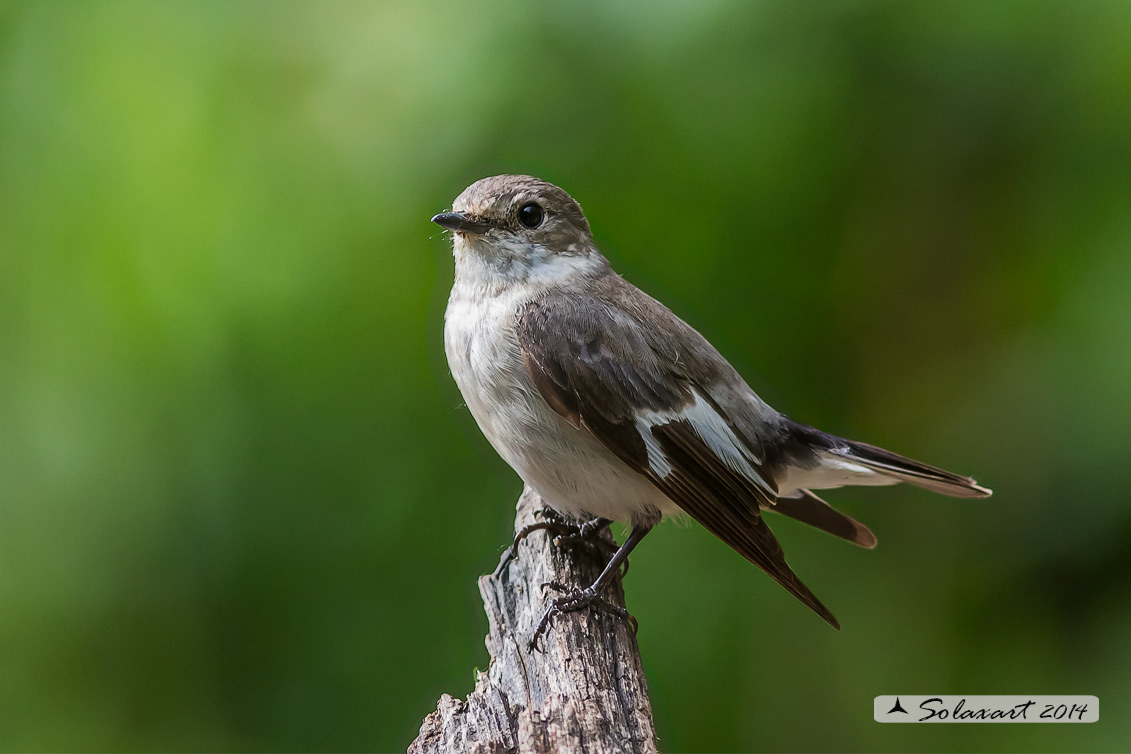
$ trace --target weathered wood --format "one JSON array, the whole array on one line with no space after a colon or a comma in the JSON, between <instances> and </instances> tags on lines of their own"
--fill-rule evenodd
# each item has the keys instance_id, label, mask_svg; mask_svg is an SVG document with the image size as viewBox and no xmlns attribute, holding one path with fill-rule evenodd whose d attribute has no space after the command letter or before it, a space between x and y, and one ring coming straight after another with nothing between
<instances>
[{"instance_id":1,"label":"weathered wood","mask_svg":"<svg viewBox=\"0 0 1131 754\"><path fill-rule=\"evenodd\" d=\"M464 702L445 694L423 723L418 737L409 747L410 754L547 754L551 752L642 753L657 752L653 720L637 644L629 624L619 617L589 609L558 617L541 642L542 652L529 649L529 642L554 592L540 586L554 580L570 586L587 586L597 577L606 559L584 547L559 548L552 544L552 535L539 531L524 539L510 563L505 552L496 573L480 577L479 584L490 626L485 642L491 657L489 670L479 673L475 689ZM516 531L536 520L534 513L542 504L528 487L517 502ZM623 607L625 598L618 580L604 593L610 602ZM607 530L600 535L611 543L612 536Z\"/></svg>"}]
</instances>

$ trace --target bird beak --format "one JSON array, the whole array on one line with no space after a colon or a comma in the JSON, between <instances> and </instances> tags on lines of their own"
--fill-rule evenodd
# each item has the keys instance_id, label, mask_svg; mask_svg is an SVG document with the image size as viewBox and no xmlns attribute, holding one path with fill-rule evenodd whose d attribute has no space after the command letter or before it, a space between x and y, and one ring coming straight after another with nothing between
<instances>
[{"instance_id":1,"label":"bird beak","mask_svg":"<svg viewBox=\"0 0 1131 754\"><path fill-rule=\"evenodd\" d=\"M473 219L464 213L458 212L446 212L438 214L431 218L431 221L450 231L468 234L482 234L493 228L493 225Z\"/></svg>"}]
</instances>

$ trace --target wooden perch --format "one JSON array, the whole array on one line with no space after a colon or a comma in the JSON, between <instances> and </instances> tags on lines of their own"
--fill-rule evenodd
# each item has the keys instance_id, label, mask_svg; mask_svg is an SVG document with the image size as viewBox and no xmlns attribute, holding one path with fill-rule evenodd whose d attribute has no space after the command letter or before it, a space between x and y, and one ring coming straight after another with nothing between
<instances>
[{"instance_id":1,"label":"wooden perch","mask_svg":"<svg viewBox=\"0 0 1131 754\"><path fill-rule=\"evenodd\" d=\"M541 652L529 648L529 642L554 593L541 587L546 581L581 587L592 584L604 565L603 557L583 546L560 548L551 543L553 535L539 530L523 540L510 563L508 548L494 574L482 576L478 581L489 623L486 645L491 657L488 672L479 672L475 689L464 702L443 694L435 711L424 720L418 738L408 747L411 754L547 754L551 752L642 753L657 752L653 719L637 643L627 620L590 608L557 617L540 642ZM527 487L517 503L516 530L536 521L535 513L542 505L537 495ZM624 607L624 596L618 578L603 595L612 603ZM607 529L600 534L610 544L613 538Z\"/></svg>"}]
</instances>

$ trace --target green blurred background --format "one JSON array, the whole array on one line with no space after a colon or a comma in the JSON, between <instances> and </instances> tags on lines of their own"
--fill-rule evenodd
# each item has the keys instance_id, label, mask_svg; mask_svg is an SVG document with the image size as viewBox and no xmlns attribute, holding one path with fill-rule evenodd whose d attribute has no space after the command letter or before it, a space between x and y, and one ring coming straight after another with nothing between
<instances>
[{"instance_id":1,"label":"green blurred background","mask_svg":"<svg viewBox=\"0 0 1131 754\"><path fill-rule=\"evenodd\" d=\"M881 547L866 553L783 518L772 521L795 567L845 624L838 634L699 527L661 526L635 555L625 590L634 613L664 751L1119 751L1131 747L1131 512L1128 508L1131 363L1131 5L1120 2L528 2L0 2L0 749L5 751L404 750L442 692L464 697L487 658L475 577L492 569L509 534L519 483L479 435L448 374L441 347L442 314L453 271L448 240L428 221L474 179L501 172L530 172L562 185L586 207L599 245L624 275L665 301L714 341L770 403L800 420L973 475L997 491L990 501L955 501L904 488L829 493L876 530ZM870 720L873 695L893 693L1096 693L1104 706L1095 725L882 726Z\"/></svg>"}]
</instances>

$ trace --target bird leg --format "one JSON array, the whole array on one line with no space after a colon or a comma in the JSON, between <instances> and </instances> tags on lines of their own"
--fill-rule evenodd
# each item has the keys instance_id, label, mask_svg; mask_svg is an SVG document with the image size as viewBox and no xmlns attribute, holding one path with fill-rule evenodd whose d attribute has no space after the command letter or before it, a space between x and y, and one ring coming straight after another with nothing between
<instances>
[{"instance_id":1,"label":"bird leg","mask_svg":"<svg viewBox=\"0 0 1131 754\"><path fill-rule=\"evenodd\" d=\"M558 615L590 607L613 614L630 622L633 628L634 636L638 628L637 620L624 608L609 602L600 596L619 569L627 562L628 555L652 528L648 526L634 526L629 536L612 557L596 580L590 586L583 589L569 588L557 582L548 582L542 585L543 589L548 588L567 593L552 600L539 623L529 644L530 649L538 649L538 641Z\"/></svg>"}]
</instances>

